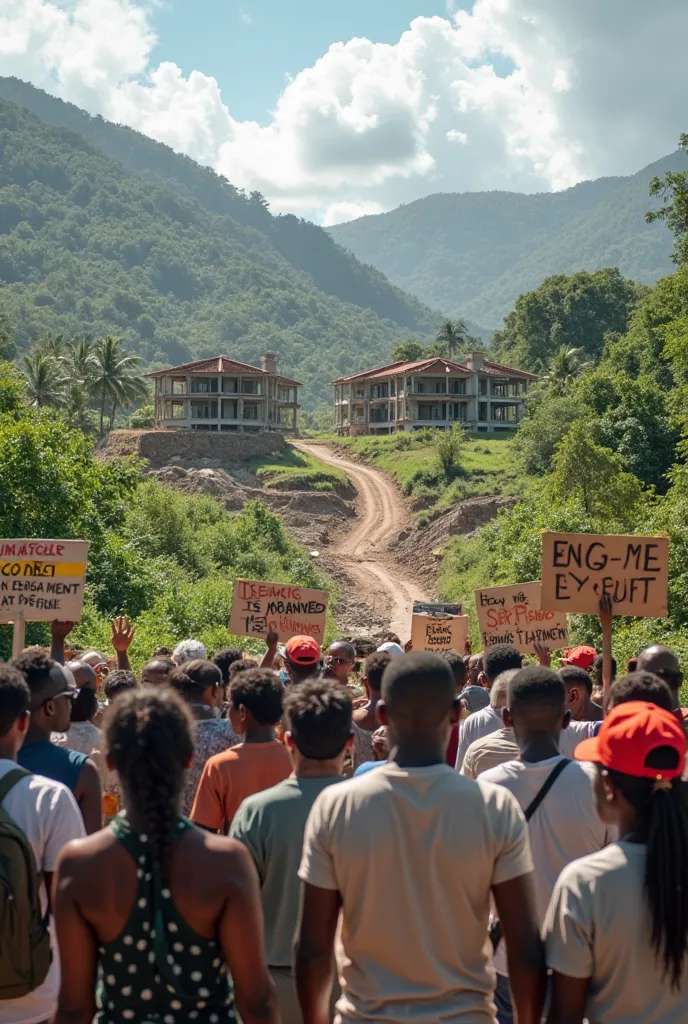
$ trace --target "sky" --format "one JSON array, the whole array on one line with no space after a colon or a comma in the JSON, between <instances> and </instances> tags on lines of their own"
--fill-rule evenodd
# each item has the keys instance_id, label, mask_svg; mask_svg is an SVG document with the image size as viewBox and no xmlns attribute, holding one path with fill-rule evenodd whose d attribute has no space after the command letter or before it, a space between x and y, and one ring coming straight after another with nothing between
<instances>
[{"instance_id":1,"label":"sky","mask_svg":"<svg viewBox=\"0 0 688 1024\"><path fill-rule=\"evenodd\" d=\"M327 225L392 208L436 192L504 189L531 192L563 189L590 177L632 173L675 149L680 131L688 131L685 97L685 40L688 36L688 0L375 0L111 0L0 0L0 75L14 75L102 116L131 126L216 169L239 187L262 191L274 212L291 212Z\"/></svg>"}]
</instances>

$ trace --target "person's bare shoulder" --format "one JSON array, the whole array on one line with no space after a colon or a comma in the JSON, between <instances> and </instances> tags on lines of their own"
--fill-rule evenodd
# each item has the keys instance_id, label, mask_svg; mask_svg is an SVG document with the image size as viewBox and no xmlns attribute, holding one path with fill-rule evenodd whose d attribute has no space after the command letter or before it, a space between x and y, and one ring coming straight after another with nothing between
<instances>
[{"instance_id":1,"label":"person's bare shoulder","mask_svg":"<svg viewBox=\"0 0 688 1024\"><path fill-rule=\"evenodd\" d=\"M253 861L246 847L236 840L196 828L185 835L186 851L196 870L201 873L205 879L212 882L214 886L220 889L228 890L244 879L247 872L254 871Z\"/></svg>"}]
</instances>

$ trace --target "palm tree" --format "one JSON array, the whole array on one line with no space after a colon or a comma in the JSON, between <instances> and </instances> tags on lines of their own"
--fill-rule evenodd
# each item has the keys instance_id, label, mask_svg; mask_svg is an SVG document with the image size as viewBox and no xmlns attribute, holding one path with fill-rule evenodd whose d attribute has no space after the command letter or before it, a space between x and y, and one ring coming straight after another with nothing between
<instances>
[{"instance_id":1,"label":"palm tree","mask_svg":"<svg viewBox=\"0 0 688 1024\"><path fill-rule=\"evenodd\" d=\"M62 407L65 401L64 390L66 381L61 363L53 356L38 351L23 358L23 373L25 380L27 394L30 404L39 407Z\"/></svg>"},{"instance_id":2,"label":"palm tree","mask_svg":"<svg viewBox=\"0 0 688 1024\"><path fill-rule=\"evenodd\" d=\"M94 350L95 368L92 384L93 390L100 398L100 435L104 432L104 418L107 401L111 401L111 410L109 428L113 427L117 406L128 404L147 393L147 388L143 379L137 371L139 360L137 356L126 354L121 341L109 336L97 342Z\"/></svg>"},{"instance_id":3,"label":"palm tree","mask_svg":"<svg viewBox=\"0 0 688 1024\"><path fill-rule=\"evenodd\" d=\"M470 335L463 319L457 319L453 321L448 319L441 326L436 336L436 341L446 352L449 357L457 354L468 346L473 340Z\"/></svg>"},{"instance_id":4,"label":"palm tree","mask_svg":"<svg viewBox=\"0 0 688 1024\"><path fill-rule=\"evenodd\" d=\"M563 393L571 387L572 383L593 365L590 361L585 359L585 351L581 348L569 347L563 344L551 359L548 370L541 379L543 383L550 385L558 393Z\"/></svg>"},{"instance_id":5,"label":"palm tree","mask_svg":"<svg viewBox=\"0 0 688 1024\"><path fill-rule=\"evenodd\" d=\"M43 336L36 340L35 344L35 348L38 353L52 358L59 363L63 361L65 357L65 349L67 344L62 334L54 335L51 331L47 331Z\"/></svg>"},{"instance_id":6,"label":"palm tree","mask_svg":"<svg viewBox=\"0 0 688 1024\"><path fill-rule=\"evenodd\" d=\"M85 386L87 390L95 375L96 369L96 362L93 344L87 337L76 337L67 343L66 359L71 380Z\"/></svg>"}]
</instances>

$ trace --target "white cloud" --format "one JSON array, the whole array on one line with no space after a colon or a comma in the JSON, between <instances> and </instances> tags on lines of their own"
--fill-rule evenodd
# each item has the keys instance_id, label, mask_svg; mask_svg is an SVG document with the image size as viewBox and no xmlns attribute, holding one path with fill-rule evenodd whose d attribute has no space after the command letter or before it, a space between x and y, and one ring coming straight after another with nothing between
<instances>
[{"instance_id":1,"label":"white cloud","mask_svg":"<svg viewBox=\"0 0 688 1024\"><path fill-rule=\"evenodd\" d=\"M151 64L150 56L156 41L142 0L0 0L0 73L17 75L106 117L126 123L223 172L237 185L265 192L274 209L313 215L328 223L391 207L435 191L506 188L530 191L565 187L585 177L631 172L672 149L684 124L684 41L688 28L688 4L683 0L575 0L475 0L470 12L447 5L447 17L416 18L394 46L361 39L333 43L319 60L293 77L279 96L268 123L238 122L224 104L216 80L197 69L185 77L174 63Z\"/></svg>"}]
</instances>

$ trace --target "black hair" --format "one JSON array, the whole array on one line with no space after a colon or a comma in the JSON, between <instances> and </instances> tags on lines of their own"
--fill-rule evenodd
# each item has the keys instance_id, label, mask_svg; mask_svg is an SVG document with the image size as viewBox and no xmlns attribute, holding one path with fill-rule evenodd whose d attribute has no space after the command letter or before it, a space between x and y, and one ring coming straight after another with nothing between
<instances>
[{"instance_id":1,"label":"black hair","mask_svg":"<svg viewBox=\"0 0 688 1024\"><path fill-rule=\"evenodd\" d=\"M127 798L135 808L137 816L145 825L155 859L159 861L165 878L169 865L169 857L179 812L179 800L186 767L194 752L193 721L185 703L171 689L154 686L143 686L120 695L107 712L104 729L108 754L123 783Z\"/></svg>"},{"instance_id":2,"label":"black hair","mask_svg":"<svg viewBox=\"0 0 688 1024\"><path fill-rule=\"evenodd\" d=\"M395 643L403 647L402 642L398 634L394 632L389 632L385 634L382 640L382 643L389 642Z\"/></svg>"},{"instance_id":3,"label":"black hair","mask_svg":"<svg viewBox=\"0 0 688 1024\"><path fill-rule=\"evenodd\" d=\"M173 651L169 647L165 646L159 646L154 649L153 656L153 660L160 658L172 658Z\"/></svg>"},{"instance_id":4,"label":"black hair","mask_svg":"<svg viewBox=\"0 0 688 1024\"><path fill-rule=\"evenodd\" d=\"M643 701L654 704L671 713L673 709L673 701L670 689L667 684L653 673L641 671L637 671L628 674L614 681L607 694L606 705L608 709L632 701Z\"/></svg>"},{"instance_id":5,"label":"black hair","mask_svg":"<svg viewBox=\"0 0 688 1024\"><path fill-rule=\"evenodd\" d=\"M220 669L223 685L227 685L229 681L229 674L231 666L243 658L243 652L240 648L233 646L229 646L217 652L212 660L215 665Z\"/></svg>"},{"instance_id":6,"label":"black hair","mask_svg":"<svg viewBox=\"0 0 688 1024\"><path fill-rule=\"evenodd\" d=\"M230 685L236 675L243 672L253 670L259 667L258 663L256 661L249 659L243 658L233 662L229 667L228 676Z\"/></svg>"},{"instance_id":7,"label":"black hair","mask_svg":"<svg viewBox=\"0 0 688 1024\"><path fill-rule=\"evenodd\" d=\"M42 651L27 651L12 659L10 664L22 674L28 686L31 696L30 706L35 708L40 706L44 695L54 688L54 683L51 677L51 671L56 667L57 663ZM65 677L65 687L67 682Z\"/></svg>"},{"instance_id":8,"label":"black hair","mask_svg":"<svg viewBox=\"0 0 688 1024\"><path fill-rule=\"evenodd\" d=\"M202 659L194 659L185 663L171 672L168 680L171 687L181 694L188 702L198 701L201 696L210 686L222 687L222 678L221 669L211 661Z\"/></svg>"},{"instance_id":9,"label":"black hair","mask_svg":"<svg viewBox=\"0 0 688 1024\"><path fill-rule=\"evenodd\" d=\"M686 801L685 787L680 778L673 780L668 788L655 788L655 780L627 775L607 769L608 776L638 813L639 820L634 836L647 845L644 881L644 889L651 920L651 944L656 956L663 964L663 978L669 977L672 989L678 990L681 986L688 950L688 805ZM645 763L649 768L670 769L678 767L678 753L673 747L658 747L648 754Z\"/></svg>"},{"instance_id":10,"label":"black hair","mask_svg":"<svg viewBox=\"0 0 688 1024\"><path fill-rule=\"evenodd\" d=\"M661 667L652 671L657 676L665 682L670 689L676 694L679 690L683 681L683 675L680 669L676 669L669 667Z\"/></svg>"},{"instance_id":11,"label":"black hair","mask_svg":"<svg viewBox=\"0 0 688 1024\"><path fill-rule=\"evenodd\" d=\"M594 678L596 684L601 688L603 683L603 654L598 654L594 660L593 664ZM617 673L617 660L613 657L611 658L612 680L615 680Z\"/></svg>"},{"instance_id":12,"label":"black hair","mask_svg":"<svg viewBox=\"0 0 688 1024\"><path fill-rule=\"evenodd\" d=\"M138 687L138 682L134 673L130 670L118 669L108 674L103 684L103 693L108 702L113 701L119 694Z\"/></svg>"},{"instance_id":13,"label":"black hair","mask_svg":"<svg viewBox=\"0 0 688 1024\"><path fill-rule=\"evenodd\" d=\"M71 722L84 722L88 721L95 715L98 710L98 700L95 691L89 687L81 687L78 692L76 697L72 704L71 711Z\"/></svg>"},{"instance_id":14,"label":"black hair","mask_svg":"<svg viewBox=\"0 0 688 1024\"><path fill-rule=\"evenodd\" d=\"M15 667L9 664L0 662L0 737L6 736L10 729L21 715L29 709L31 694L27 683L21 672Z\"/></svg>"},{"instance_id":15,"label":"black hair","mask_svg":"<svg viewBox=\"0 0 688 1024\"><path fill-rule=\"evenodd\" d=\"M393 658L385 670L382 682L382 693L391 721L400 715L414 720L417 725L422 719L439 723L449 712L456 698L454 678L446 660L433 653L412 651L403 657Z\"/></svg>"},{"instance_id":16,"label":"black hair","mask_svg":"<svg viewBox=\"0 0 688 1024\"><path fill-rule=\"evenodd\" d=\"M363 675L367 680L370 688L376 692L380 692L382 683L382 677L387 666L393 657L387 652L376 651L368 656L365 661L363 671Z\"/></svg>"},{"instance_id":17,"label":"black hair","mask_svg":"<svg viewBox=\"0 0 688 1024\"><path fill-rule=\"evenodd\" d=\"M329 760L338 756L342 751L352 732L352 703L350 695L342 685L328 679L311 679L288 689L284 701L284 710L293 741L300 753L305 757L317 760Z\"/></svg>"},{"instance_id":18,"label":"black hair","mask_svg":"<svg viewBox=\"0 0 688 1024\"><path fill-rule=\"evenodd\" d=\"M267 669L253 668L233 675L230 683L229 696L231 703L236 710L243 705L251 714L259 725L274 725L280 720L282 713L282 702L284 689L278 675Z\"/></svg>"},{"instance_id":19,"label":"black hair","mask_svg":"<svg viewBox=\"0 0 688 1024\"><path fill-rule=\"evenodd\" d=\"M451 649L442 653L442 657L446 660L450 667L454 676L455 684L458 687L464 687L467 677L468 663L464 660L464 656L460 655L457 651Z\"/></svg>"},{"instance_id":20,"label":"black hair","mask_svg":"<svg viewBox=\"0 0 688 1024\"><path fill-rule=\"evenodd\" d=\"M502 672L512 669L520 669L522 665L522 657L519 651L512 645L502 644L487 649L483 654L483 671L492 684Z\"/></svg>"},{"instance_id":21,"label":"black hair","mask_svg":"<svg viewBox=\"0 0 688 1024\"><path fill-rule=\"evenodd\" d=\"M147 669L156 673L165 672L167 676L176 667L175 663L171 658L163 657L155 657L143 665L141 672L142 678Z\"/></svg>"},{"instance_id":22,"label":"black hair","mask_svg":"<svg viewBox=\"0 0 688 1024\"><path fill-rule=\"evenodd\" d=\"M552 712L565 710L566 694L561 675L542 665L529 665L515 672L508 684L508 694L507 701L510 711L515 707L521 707L529 709L545 709Z\"/></svg>"},{"instance_id":23,"label":"black hair","mask_svg":"<svg viewBox=\"0 0 688 1024\"><path fill-rule=\"evenodd\" d=\"M593 688L593 681L591 675L584 669L578 666L572 666L566 665L559 669L559 675L566 686L580 685L586 688L588 696L592 696Z\"/></svg>"}]
</instances>

